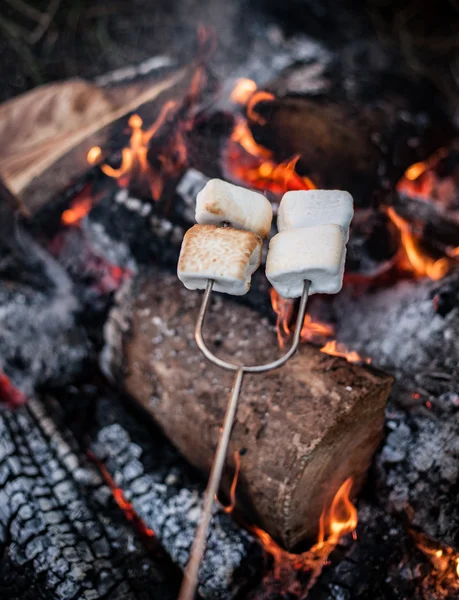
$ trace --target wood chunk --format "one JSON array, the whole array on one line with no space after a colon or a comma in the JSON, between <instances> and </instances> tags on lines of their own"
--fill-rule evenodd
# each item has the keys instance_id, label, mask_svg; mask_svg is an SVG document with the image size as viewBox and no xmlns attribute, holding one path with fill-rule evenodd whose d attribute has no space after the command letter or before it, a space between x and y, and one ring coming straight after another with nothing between
<instances>
[{"instance_id":1,"label":"wood chunk","mask_svg":"<svg viewBox=\"0 0 459 600\"><path fill-rule=\"evenodd\" d=\"M322 508L330 504L340 485L351 475L355 478L354 494L361 485L374 453L381 439L384 420L384 409L393 378L373 369L348 363L343 359L331 357L308 345L303 345L299 353L283 368L270 374L246 376L228 457L245 448L237 490L238 501L237 508L245 517L253 520L290 550L304 538L316 536ZM233 376L208 363L196 348L193 332L201 295L185 290L175 277L151 271L138 279L107 327L106 336L118 348L112 348L111 373L122 377L125 388L152 416L182 453L192 464L205 473L209 471ZM210 347L224 357L243 362L260 363L278 355L273 328L247 307L229 302L216 295L208 320ZM234 460L229 457L222 490L228 492L234 470ZM120 328L126 332L126 321L118 316L122 313L131 315L130 335L115 335L112 330ZM121 376L121 358L126 368Z\"/></svg>"}]
</instances>

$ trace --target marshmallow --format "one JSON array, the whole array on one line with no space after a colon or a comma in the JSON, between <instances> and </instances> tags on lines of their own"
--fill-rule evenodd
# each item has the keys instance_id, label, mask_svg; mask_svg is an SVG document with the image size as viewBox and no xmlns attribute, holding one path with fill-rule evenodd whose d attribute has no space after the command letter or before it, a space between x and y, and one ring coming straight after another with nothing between
<instances>
[{"instance_id":1,"label":"marshmallow","mask_svg":"<svg viewBox=\"0 0 459 600\"><path fill-rule=\"evenodd\" d=\"M194 225L185 235L182 244L178 266L178 276L187 289L205 289L209 278L214 280L213 290L235 295L243 295L249 291L251 280L251 276L258 267L261 260L262 240L256 233L234 229L229 227L218 227L210 225Z\"/></svg>"},{"instance_id":2,"label":"marshmallow","mask_svg":"<svg viewBox=\"0 0 459 600\"><path fill-rule=\"evenodd\" d=\"M266 265L266 274L269 281L280 295L285 298L294 298L302 295L304 280L309 279L311 283L309 294L320 293L336 293L341 289L346 254L344 233L340 226L334 223L299 229L292 229L280 232L271 239Z\"/></svg>"},{"instance_id":3,"label":"marshmallow","mask_svg":"<svg viewBox=\"0 0 459 600\"><path fill-rule=\"evenodd\" d=\"M210 224L217 225L223 222L229 223L233 228L251 231L263 238L267 237L271 228L272 214L272 208L270 202L261 194L226 182L219 179L211 179L197 195L196 208L196 221L201 224Z\"/></svg>"},{"instance_id":4,"label":"marshmallow","mask_svg":"<svg viewBox=\"0 0 459 600\"><path fill-rule=\"evenodd\" d=\"M279 207L277 222L279 232L292 229L297 229L326 224L335 224L340 225L344 232L346 243L349 236L349 226L353 216L353 198L348 192L337 190L309 190L307 191L290 191L284 194Z\"/></svg>"}]
</instances>

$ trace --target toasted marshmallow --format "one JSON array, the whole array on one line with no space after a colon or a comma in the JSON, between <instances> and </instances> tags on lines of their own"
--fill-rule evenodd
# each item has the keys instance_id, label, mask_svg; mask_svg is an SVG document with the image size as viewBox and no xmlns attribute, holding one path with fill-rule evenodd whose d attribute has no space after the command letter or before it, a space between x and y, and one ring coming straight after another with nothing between
<instances>
[{"instance_id":1,"label":"toasted marshmallow","mask_svg":"<svg viewBox=\"0 0 459 600\"><path fill-rule=\"evenodd\" d=\"M348 192L337 190L302 190L300 191L290 191L284 194L278 210L277 224L279 232L292 229L297 229L326 224L335 224L340 225L344 232L346 243L349 236L349 226L353 216L353 198Z\"/></svg>"},{"instance_id":2,"label":"toasted marshmallow","mask_svg":"<svg viewBox=\"0 0 459 600\"><path fill-rule=\"evenodd\" d=\"M311 280L309 294L320 293L336 293L341 289L345 262L345 240L344 233L340 226L335 224L329 224L306 228L285 230L271 238L266 265L266 276L281 297L288 298L301 297L305 280Z\"/></svg>"},{"instance_id":3,"label":"toasted marshmallow","mask_svg":"<svg viewBox=\"0 0 459 600\"><path fill-rule=\"evenodd\" d=\"M231 184L219 179L211 179L197 195L196 212L195 218L198 223L217 225L224 222L235 228L254 232L264 239L268 236L271 227L272 217L272 208L270 202L262 194Z\"/></svg>"},{"instance_id":4,"label":"toasted marshmallow","mask_svg":"<svg viewBox=\"0 0 459 600\"><path fill-rule=\"evenodd\" d=\"M261 261L262 239L253 232L239 230L228 227L218 227L210 225L195 225L184 234L178 266L178 276L187 289L206 289L208 279L214 279L213 290L234 295L242 295L248 292L251 282L251 276L258 267Z\"/></svg>"}]
</instances>

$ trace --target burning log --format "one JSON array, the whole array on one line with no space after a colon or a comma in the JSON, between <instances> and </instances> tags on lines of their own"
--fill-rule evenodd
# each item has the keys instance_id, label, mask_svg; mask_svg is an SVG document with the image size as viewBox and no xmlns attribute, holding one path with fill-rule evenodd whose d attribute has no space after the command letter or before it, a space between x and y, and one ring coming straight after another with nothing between
<instances>
[{"instance_id":1,"label":"burning log","mask_svg":"<svg viewBox=\"0 0 459 600\"><path fill-rule=\"evenodd\" d=\"M263 377L249 377L243 393L233 434L230 453L243 452L237 492L239 512L257 523L287 547L292 548L303 539L316 534L322 509L329 505L342 482L352 475L356 481L354 492L361 486L372 456L381 439L385 405L391 386L391 378L379 372L327 356L308 346L303 346L300 353L283 369ZM125 291L106 328L107 345L103 355L103 365L113 376L121 379L126 389L153 417L188 460L202 471L209 469L230 385L230 377L202 361L193 341L193 331L200 297L184 290L174 276L167 276L151 271L138 278L131 291ZM218 299L209 318L214 348L238 361L265 362L272 354L276 339L265 320L260 323L258 315L246 307L224 303ZM222 487L228 493L233 479L234 463L229 462ZM238 329L224 335L231 325Z\"/></svg>"}]
</instances>

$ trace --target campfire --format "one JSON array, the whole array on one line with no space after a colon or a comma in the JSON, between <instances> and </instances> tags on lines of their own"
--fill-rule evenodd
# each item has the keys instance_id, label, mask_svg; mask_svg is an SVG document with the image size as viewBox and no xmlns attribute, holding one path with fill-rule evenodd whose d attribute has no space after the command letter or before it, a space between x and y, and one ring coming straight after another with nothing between
<instances>
[{"instance_id":1,"label":"campfire","mask_svg":"<svg viewBox=\"0 0 459 600\"><path fill-rule=\"evenodd\" d=\"M201 512L202 496L223 419L232 376L202 359L193 337L201 296L183 289L175 274L183 235L193 225L196 195L212 177L264 193L276 215L282 195L292 190L347 189L354 195L355 217L351 228L343 290L336 296L314 295L302 324L299 351L283 368L262 376L248 375L241 396L199 578L198 594L203 598L270 600L277 598L455 598L459 592L459 515L456 504L459 451L457 357L459 278L459 186L456 133L445 105L439 117L440 96L418 105L428 83L377 46L383 62L362 50L374 67L360 84L349 57L303 35L286 39L274 30L258 49L268 69L244 60L238 68L221 66L217 42L209 30L201 30L189 61L155 69L108 75L104 86L85 89L101 102L102 112L73 132L67 121L65 138L45 156L52 144L39 136L27 146L27 166L15 146L0 159L1 323L5 333L0 340L0 479L5 509L0 521L3 562L0 588L6 598L26 598L26 588L43 599L140 597L150 588L158 598L176 598ZM209 309L205 343L225 360L253 364L273 361L290 346L299 302L282 298L259 271L253 278L250 293L238 301L216 294ZM7 104L3 118L18 122L37 100L30 96ZM393 69L409 90L402 99L387 74ZM36 119L54 118L46 101Z\"/></svg>"}]
</instances>

